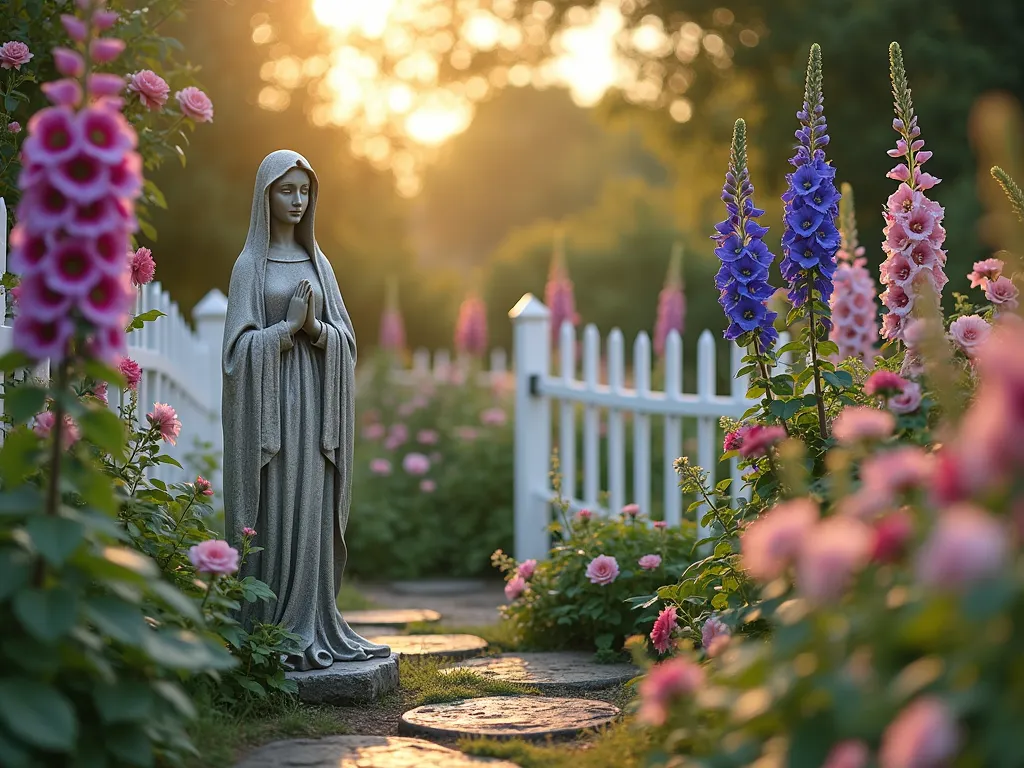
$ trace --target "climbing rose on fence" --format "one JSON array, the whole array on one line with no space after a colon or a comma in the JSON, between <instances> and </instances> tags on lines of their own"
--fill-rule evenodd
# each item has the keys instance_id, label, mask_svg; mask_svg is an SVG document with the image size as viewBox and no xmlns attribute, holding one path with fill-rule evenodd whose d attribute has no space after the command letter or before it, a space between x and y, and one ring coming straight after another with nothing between
<instances>
[{"instance_id":1,"label":"climbing rose on fence","mask_svg":"<svg viewBox=\"0 0 1024 768\"><path fill-rule=\"evenodd\" d=\"M455 331L455 348L458 353L475 357L481 357L487 352L487 329L486 306L480 297L474 294L465 299L460 306Z\"/></svg>"}]
</instances>

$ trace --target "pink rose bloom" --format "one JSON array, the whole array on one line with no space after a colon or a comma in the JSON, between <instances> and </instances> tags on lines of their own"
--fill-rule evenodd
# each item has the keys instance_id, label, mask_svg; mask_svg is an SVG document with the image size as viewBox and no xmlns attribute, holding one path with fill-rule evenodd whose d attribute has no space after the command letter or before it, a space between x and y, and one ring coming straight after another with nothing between
<instances>
[{"instance_id":1,"label":"pink rose bloom","mask_svg":"<svg viewBox=\"0 0 1024 768\"><path fill-rule=\"evenodd\" d=\"M596 557L588 564L585 574L592 583L604 586L609 584L615 581L619 574L619 567L614 557L602 554Z\"/></svg>"},{"instance_id":2,"label":"pink rose bloom","mask_svg":"<svg viewBox=\"0 0 1024 768\"><path fill-rule=\"evenodd\" d=\"M654 521L652 524L653 528L661 530L667 529L668 525L667 521L661 520L663 521Z\"/></svg>"},{"instance_id":3,"label":"pink rose bloom","mask_svg":"<svg viewBox=\"0 0 1024 768\"><path fill-rule=\"evenodd\" d=\"M409 452L404 458L402 463L403 469L408 475L419 476L426 474L430 468L430 461L424 454L415 452Z\"/></svg>"},{"instance_id":4,"label":"pink rose bloom","mask_svg":"<svg viewBox=\"0 0 1024 768\"><path fill-rule=\"evenodd\" d=\"M384 437L386 433L386 429L383 424L377 423L367 425L363 430L362 435L363 439L373 441L379 440Z\"/></svg>"},{"instance_id":5,"label":"pink rose bloom","mask_svg":"<svg viewBox=\"0 0 1024 768\"><path fill-rule=\"evenodd\" d=\"M33 422L33 431L41 438L45 439L50 435L56 422L56 415L51 411L46 411L37 415ZM69 415L65 415L63 419L63 426L61 432L61 441L63 449L67 450L80 439L80 433L76 424Z\"/></svg>"},{"instance_id":6,"label":"pink rose bloom","mask_svg":"<svg viewBox=\"0 0 1024 768\"><path fill-rule=\"evenodd\" d=\"M902 557L913 534L913 520L908 512L901 510L890 514L880 519L874 524L872 550L871 559L876 562L885 563L896 562Z\"/></svg>"},{"instance_id":7,"label":"pink rose bloom","mask_svg":"<svg viewBox=\"0 0 1024 768\"><path fill-rule=\"evenodd\" d=\"M507 416L505 410L499 407L489 408L482 412L481 417L481 423L486 426L504 426L507 422Z\"/></svg>"},{"instance_id":8,"label":"pink rose bloom","mask_svg":"<svg viewBox=\"0 0 1024 768\"><path fill-rule=\"evenodd\" d=\"M578 511L576 516L578 520L585 522L590 520L594 514L588 509L582 509Z\"/></svg>"},{"instance_id":9,"label":"pink rose bloom","mask_svg":"<svg viewBox=\"0 0 1024 768\"><path fill-rule=\"evenodd\" d=\"M639 685L638 690L641 702L637 717L643 723L654 726L661 726L666 722L670 705L678 698L693 695L705 684L705 672L699 665L685 658L677 657L653 666Z\"/></svg>"},{"instance_id":10,"label":"pink rose bloom","mask_svg":"<svg viewBox=\"0 0 1024 768\"><path fill-rule=\"evenodd\" d=\"M423 445L434 445L438 443L439 439L439 434L434 430L428 429L424 429L417 432L416 441Z\"/></svg>"},{"instance_id":11,"label":"pink rose bloom","mask_svg":"<svg viewBox=\"0 0 1024 768\"><path fill-rule=\"evenodd\" d=\"M844 594L853 575L865 566L870 558L873 539L870 529L862 522L852 517L840 515L825 519L807 535L800 550L796 570L798 588L804 596L817 603L823 603L836 600Z\"/></svg>"},{"instance_id":12,"label":"pink rose bloom","mask_svg":"<svg viewBox=\"0 0 1024 768\"><path fill-rule=\"evenodd\" d=\"M648 554L641 557L638 561L638 565L644 570L655 570L662 564L662 557L657 554Z\"/></svg>"},{"instance_id":13,"label":"pink rose bloom","mask_svg":"<svg viewBox=\"0 0 1024 768\"><path fill-rule=\"evenodd\" d=\"M20 123L16 121L13 121L8 124L7 128L8 132L14 134L21 133L22 127Z\"/></svg>"},{"instance_id":14,"label":"pink rose bloom","mask_svg":"<svg viewBox=\"0 0 1024 768\"><path fill-rule=\"evenodd\" d=\"M968 357L972 358L977 354L978 350L991 333L991 326L978 315L960 316L949 325L949 336L954 342Z\"/></svg>"},{"instance_id":15,"label":"pink rose bloom","mask_svg":"<svg viewBox=\"0 0 1024 768\"><path fill-rule=\"evenodd\" d=\"M985 260L974 263L972 272L967 275L971 282L970 288L985 288L987 281L999 279L1005 266L1002 260L994 258L990 258Z\"/></svg>"},{"instance_id":16,"label":"pink rose bloom","mask_svg":"<svg viewBox=\"0 0 1024 768\"><path fill-rule=\"evenodd\" d=\"M918 410L922 401L922 393L920 385L915 382L909 382L901 393L893 396L888 401L888 407L891 412L898 414L907 414L912 413Z\"/></svg>"},{"instance_id":17,"label":"pink rose bloom","mask_svg":"<svg viewBox=\"0 0 1024 768\"><path fill-rule=\"evenodd\" d=\"M947 765L957 753L960 740L957 724L947 705L935 696L922 696L906 707L888 727L883 734L879 755L879 768L940 768Z\"/></svg>"},{"instance_id":18,"label":"pink rose bloom","mask_svg":"<svg viewBox=\"0 0 1024 768\"><path fill-rule=\"evenodd\" d=\"M159 430L161 438L170 444L175 445L182 426L174 409L167 404L155 403L153 410L146 415L151 426Z\"/></svg>"},{"instance_id":19,"label":"pink rose bloom","mask_svg":"<svg viewBox=\"0 0 1024 768\"><path fill-rule=\"evenodd\" d=\"M839 414L832 426L832 433L840 443L851 443L863 440L881 440L892 435L895 425L895 418L891 413L868 406L847 406Z\"/></svg>"},{"instance_id":20,"label":"pink rose bloom","mask_svg":"<svg viewBox=\"0 0 1024 768\"><path fill-rule=\"evenodd\" d=\"M517 574L527 581L531 578L535 571L537 566L537 561L534 559L529 559L519 564L517 570Z\"/></svg>"},{"instance_id":21,"label":"pink rose bloom","mask_svg":"<svg viewBox=\"0 0 1024 768\"><path fill-rule=\"evenodd\" d=\"M671 640L672 634L677 625L677 609L674 605L670 605L662 610L654 623L650 636L653 645L660 655L667 652L672 645Z\"/></svg>"},{"instance_id":22,"label":"pink rose bloom","mask_svg":"<svg viewBox=\"0 0 1024 768\"><path fill-rule=\"evenodd\" d=\"M257 533L256 530L250 527L244 527L242 532L244 536L249 537L255 537Z\"/></svg>"},{"instance_id":23,"label":"pink rose bloom","mask_svg":"<svg viewBox=\"0 0 1024 768\"><path fill-rule=\"evenodd\" d=\"M772 446L786 438L786 430L780 426L773 426L753 425L748 427L742 438L742 444L738 449L743 457L748 459L765 456L770 448Z\"/></svg>"},{"instance_id":24,"label":"pink rose bloom","mask_svg":"<svg viewBox=\"0 0 1024 768\"><path fill-rule=\"evenodd\" d=\"M868 395L889 395L901 392L908 382L896 373L885 370L876 370L866 380L864 386L864 392Z\"/></svg>"},{"instance_id":25,"label":"pink rose bloom","mask_svg":"<svg viewBox=\"0 0 1024 768\"><path fill-rule=\"evenodd\" d=\"M1019 290L1009 277L1002 276L994 280L988 281L985 288L985 294L989 301L996 305L1001 309L1011 310L1016 309L1019 305Z\"/></svg>"},{"instance_id":26,"label":"pink rose bloom","mask_svg":"<svg viewBox=\"0 0 1024 768\"><path fill-rule=\"evenodd\" d=\"M207 95L199 89L194 87L188 87L174 94L183 115L197 122L208 123L213 121L213 104Z\"/></svg>"},{"instance_id":27,"label":"pink rose bloom","mask_svg":"<svg viewBox=\"0 0 1024 768\"><path fill-rule=\"evenodd\" d=\"M998 519L981 509L965 502L948 509L941 514L935 527L917 553L917 576L920 581L929 586L955 589L967 586L1002 573L1008 552L1007 544L1008 532Z\"/></svg>"},{"instance_id":28,"label":"pink rose bloom","mask_svg":"<svg viewBox=\"0 0 1024 768\"><path fill-rule=\"evenodd\" d=\"M526 589L526 582L522 576L516 575L506 583L504 590L505 596L509 601L513 601L520 597Z\"/></svg>"},{"instance_id":29,"label":"pink rose bloom","mask_svg":"<svg viewBox=\"0 0 1024 768\"><path fill-rule=\"evenodd\" d=\"M920 448L915 446L904 446L890 451L873 455L864 461L861 466L860 475L865 490L891 499L894 495L921 486L930 480L933 472L933 459Z\"/></svg>"},{"instance_id":30,"label":"pink rose bloom","mask_svg":"<svg viewBox=\"0 0 1024 768\"><path fill-rule=\"evenodd\" d=\"M371 461L369 467L372 474L379 476L383 476L390 475L392 470L391 463L387 459L381 458L376 458Z\"/></svg>"},{"instance_id":31,"label":"pink rose bloom","mask_svg":"<svg viewBox=\"0 0 1024 768\"><path fill-rule=\"evenodd\" d=\"M437 486L435 481L431 479L422 479L419 486L421 492L426 493L432 493L436 490Z\"/></svg>"},{"instance_id":32,"label":"pink rose bloom","mask_svg":"<svg viewBox=\"0 0 1024 768\"><path fill-rule=\"evenodd\" d=\"M819 517L818 505L809 499L794 499L778 504L748 526L740 536L742 563L743 567L753 578L763 581L769 581L782 575L788 564L795 559L808 535L814 530Z\"/></svg>"},{"instance_id":33,"label":"pink rose bloom","mask_svg":"<svg viewBox=\"0 0 1024 768\"><path fill-rule=\"evenodd\" d=\"M194 482L194 486L197 494L205 496L213 496L212 484L201 476L198 476Z\"/></svg>"},{"instance_id":34,"label":"pink rose bloom","mask_svg":"<svg viewBox=\"0 0 1024 768\"><path fill-rule=\"evenodd\" d=\"M0 68L20 70L21 66L25 64L33 58L33 54L25 43L18 41L9 41L0 46Z\"/></svg>"},{"instance_id":35,"label":"pink rose bloom","mask_svg":"<svg viewBox=\"0 0 1024 768\"><path fill-rule=\"evenodd\" d=\"M207 573L215 575L228 575L237 571L239 566L239 552L225 541L221 540L207 540L193 546L189 550L189 560L199 573Z\"/></svg>"},{"instance_id":36,"label":"pink rose bloom","mask_svg":"<svg viewBox=\"0 0 1024 768\"><path fill-rule=\"evenodd\" d=\"M829 753L822 768L866 768L870 757L869 747L865 742L858 740L846 740L836 744Z\"/></svg>"},{"instance_id":37,"label":"pink rose bloom","mask_svg":"<svg viewBox=\"0 0 1024 768\"><path fill-rule=\"evenodd\" d=\"M135 361L126 357L122 357L117 364L117 369L126 380L127 389L131 391L137 391L142 378L142 369Z\"/></svg>"},{"instance_id":38,"label":"pink rose bloom","mask_svg":"<svg viewBox=\"0 0 1024 768\"><path fill-rule=\"evenodd\" d=\"M625 505L622 509L622 514L626 516L631 518L635 518L639 514L640 510L639 504L634 503Z\"/></svg>"},{"instance_id":39,"label":"pink rose bloom","mask_svg":"<svg viewBox=\"0 0 1024 768\"><path fill-rule=\"evenodd\" d=\"M152 111L161 109L166 103L169 97L170 89L165 80L151 70L143 70L129 76L127 90L132 93L137 95L142 105Z\"/></svg>"},{"instance_id":40,"label":"pink rose bloom","mask_svg":"<svg viewBox=\"0 0 1024 768\"><path fill-rule=\"evenodd\" d=\"M713 657L717 655L726 646L731 635L731 631L723 621L713 614L705 622L702 628L701 637L701 644L708 656Z\"/></svg>"},{"instance_id":41,"label":"pink rose bloom","mask_svg":"<svg viewBox=\"0 0 1024 768\"><path fill-rule=\"evenodd\" d=\"M130 264L131 280L133 285L138 287L149 283L154 279L156 266L150 249L141 246L132 256Z\"/></svg>"}]
</instances>

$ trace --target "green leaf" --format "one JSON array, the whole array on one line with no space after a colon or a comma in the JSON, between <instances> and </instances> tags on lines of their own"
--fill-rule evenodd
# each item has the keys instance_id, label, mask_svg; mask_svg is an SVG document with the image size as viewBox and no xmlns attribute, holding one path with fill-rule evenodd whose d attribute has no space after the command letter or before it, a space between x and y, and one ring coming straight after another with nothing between
<instances>
[{"instance_id":1,"label":"green leaf","mask_svg":"<svg viewBox=\"0 0 1024 768\"><path fill-rule=\"evenodd\" d=\"M776 354L781 355L788 352L805 351L806 349L805 345L799 341L790 341L777 350Z\"/></svg>"},{"instance_id":2,"label":"green leaf","mask_svg":"<svg viewBox=\"0 0 1024 768\"><path fill-rule=\"evenodd\" d=\"M143 722L151 716L153 705L153 694L149 686L141 681L122 680L111 684L97 683L92 692L102 721L107 724L122 722Z\"/></svg>"},{"instance_id":3,"label":"green leaf","mask_svg":"<svg viewBox=\"0 0 1024 768\"><path fill-rule=\"evenodd\" d=\"M162 581L157 581L150 585L154 594L162 599L172 608L187 618L197 622L202 622L202 617L196 602L173 585Z\"/></svg>"},{"instance_id":4,"label":"green leaf","mask_svg":"<svg viewBox=\"0 0 1024 768\"><path fill-rule=\"evenodd\" d=\"M26 522L26 529L36 549L50 565L58 567L70 556L83 540L84 526L77 521L61 517L35 515Z\"/></svg>"},{"instance_id":5,"label":"green leaf","mask_svg":"<svg viewBox=\"0 0 1024 768\"><path fill-rule=\"evenodd\" d=\"M847 371L837 370L839 371L826 371L822 372L822 376L828 383L837 388L843 388L851 386L853 382L853 376Z\"/></svg>"},{"instance_id":6,"label":"green leaf","mask_svg":"<svg viewBox=\"0 0 1024 768\"><path fill-rule=\"evenodd\" d=\"M102 450L106 451L116 460L123 460L125 453L126 432L124 423L112 410L104 409L89 409L80 418L80 426L84 437Z\"/></svg>"},{"instance_id":7,"label":"green leaf","mask_svg":"<svg viewBox=\"0 0 1024 768\"><path fill-rule=\"evenodd\" d=\"M145 768L154 765L153 748L145 731L141 726L124 724L120 726L106 729L104 733L104 744L107 750L121 762L125 764Z\"/></svg>"},{"instance_id":8,"label":"green leaf","mask_svg":"<svg viewBox=\"0 0 1024 768\"><path fill-rule=\"evenodd\" d=\"M155 243L157 240L157 232L154 226L149 221L142 217L137 217L139 228L144 236Z\"/></svg>"},{"instance_id":9,"label":"green leaf","mask_svg":"<svg viewBox=\"0 0 1024 768\"><path fill-rule=\"evenodd\" d=\"M31 568L31 560L28 554L24 551L4 546L0 551L0 601L4 601L10 596L28 584Z\"/></svg>"},{"instance_id":10,"label":"green leaf","mask_svg":"<svg viewBox=\"0 0 1024 768\"><path fill-rule=\"evenodd\" d=\"M0 372L8 373L31 366L33 362L25 353L19 350L13 350L0 357Z\"/></svg>"},{"instance_id":11,"label":"green leaf","mask_svg":"<svg viewBox=\"0 0 1024 768\"><path fill-rule=\"evenodd\" d=\"M11 417L15 423L23 423L43 410L47 393L45 389L29 385L21 385L10 389L4 393L4 402L5 414Z\"/></svg>"},{"instance_id":12,"label":"green leaf","mask_svg":"<svg viewBox=\"0 0 1024 768\"><path fill-rule=\"evenodd\" d=\"M225 649L211 647L196 634L186 630L156 630L144 633L143 646L149 656L163 667L187 671L205 671L209 669L229 669L237 663Z\"/></svg>"},{"instance_id":13,"label":"green leaf","mask_svg":"<svg viewBox=\"0 0 1024 768\"><path fill-rule=\"evenodd\" d=\"M15 93L7 93L4 99L4 104L5 110L8 114L12 114L16 109L18 105L18 100Z\"/></svg>"},{"instance_id":14,"label":"green leaf","mask_svg":"<svg viewBox=\"0 0 1024 768\"><path fill-rule=\"evenodd\" d=\"M720 592L715 594L711 602L713 607L718 610L723 610L728 607L728 596L725 594Z\"/></svg>"},{"instance_id":15,"label":"green leaf","mask_svg":"<svg viewBox=\"0 0 1024 768\"><path fill-rule=\"evenodd\" d=\"M21 516L30 514L40 511L43 506L43 499L38 489L31 486L23 486L12 491L0 493L0 517L9 515L14 516Z\"/></svg>"},{"instance_id":16,"label":"green leaf","mask_svg":"<svg viewBox=\"0 0 1024 768\"><path fill-rule=\"evenodd\" d=\"M154 682L152 686L156 693L173 706L183 717L191 719L196 717L197 714L191 698L180 685L171 681L162 680Z\"/></svg>"},{"instance_id":17,"label":"green leaf","mask_svg":"<svg viewBox=\"0 0 1024 768\"><path fill-rule=\"evenodd\" d=\"M86 602L84 612L88 620L94 624L99 631L119 642L138 648L142 642L143 633L149 631L140 608L115 597L109 596L90 597Z\"/></svg>"},{"instance_id":18,"label":"green leaf","mask_svg":"<svg viewBox=\"0 0 1024 768\"><path fill-rule=\"evenodd\" d=\"M155 464L168 464L183 469L182 465L177 460L170 456L163 454L152 457Z\"/></svg>"},{"instance_id":19,"label":"green leaf","mask_svg":"<svg viewBox=\"0 0 1024 768\"><path fill-rule=\"evenodd\" d=\"M135 316L128 327L127 331L138 330L143 328L146 323L153 322L160 318L167 316L163 312L153 309Z\"/></svg>"},{"instance_id":20,"label":"green leaf","mask_svg":"<svg viewBox=\"0 0 1024 768\"><path fill-rule=\"evenodd\" d=\"M147 178L144 183L144 191L152 200L154 204L163 209L167 209L167 204L165 196L153 181Z\"/></svg>"},{"instance_id":21,"label":"green leaf","mask_svg":"<svg viewBox=\"0 0 1024 768\"><path fill-rule=\"evenodd\" d=\"M12 606L15 616L29 633L43 642L50 643L65 635L75 624L77 612L77 595L64 587L56 587L51 589L24 588L14 595Z\"/></svg>"},{"instance_id":22,"label":"green leaf","mask_svg":"<svg viewBox=\"0 0 1024 768\"><path fill-rule=\"evenodd\" d=\"M66 753L73 750L77 736L77 723L74 710L68 700L57 689L33 679L9 677L0 681L0 719L11 733L32 746L49 751Z\"/></svg>"}]
</instances>

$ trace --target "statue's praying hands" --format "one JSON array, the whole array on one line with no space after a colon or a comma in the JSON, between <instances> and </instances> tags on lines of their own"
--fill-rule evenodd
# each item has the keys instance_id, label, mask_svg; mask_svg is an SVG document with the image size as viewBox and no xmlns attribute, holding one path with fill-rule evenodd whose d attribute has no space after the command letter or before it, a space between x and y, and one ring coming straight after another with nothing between
<instances>
[{"instance_id":1,"label":"statue's praying hands","mask_svg":"<svg viewBox=\"0 0 1024 768\"><path fill-rule=\"evenodd\" d=\"M289 302L286 319L290 333L294 335L301 329L306 329L309 324L309 319L312 314L314 322L316 322L313 308L312 295L312 287L309 281L304 279L299 284Z\"/></svg>"}]
</instances>

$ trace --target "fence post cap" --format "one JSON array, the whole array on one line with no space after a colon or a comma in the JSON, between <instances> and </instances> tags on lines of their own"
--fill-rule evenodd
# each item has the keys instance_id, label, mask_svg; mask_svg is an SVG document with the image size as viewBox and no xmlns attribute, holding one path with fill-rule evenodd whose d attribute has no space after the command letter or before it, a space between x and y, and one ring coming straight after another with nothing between
<instances>
[{"instance_id":1,"label":"fence post cap","mask_svg":"<svg viewBox=\"0 0 1024 768\"><path fill-rule=\"evenodd\" d=\"M509 312L509 316L513 321L523 319L543 319L545 320L550 318L550 310L535 296L531 293L526 293Z\"/></svg>"},{"instance_id":2,"label":"fence post cap","mask_svg":"<svg viewBox=\"0 0 1024 768\"><path fill-rule=\"evenodd\" d=\"M197 304L193 310L192 314L194 319L203 319L226 316L227 310L227 298L219 289L214 288L205 295Z\"/></svg>"}]
</instances>

